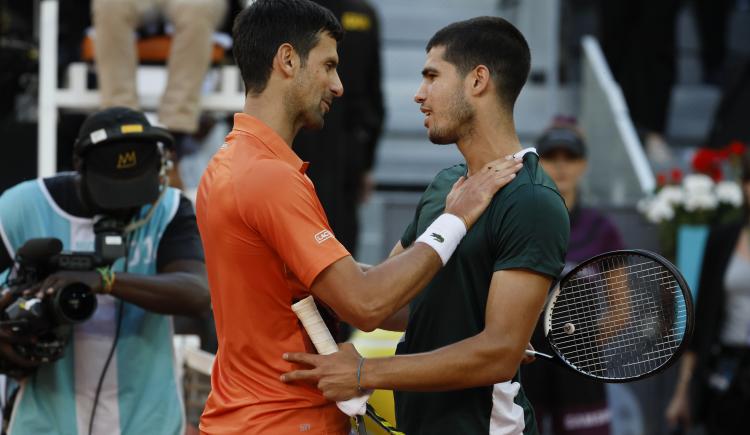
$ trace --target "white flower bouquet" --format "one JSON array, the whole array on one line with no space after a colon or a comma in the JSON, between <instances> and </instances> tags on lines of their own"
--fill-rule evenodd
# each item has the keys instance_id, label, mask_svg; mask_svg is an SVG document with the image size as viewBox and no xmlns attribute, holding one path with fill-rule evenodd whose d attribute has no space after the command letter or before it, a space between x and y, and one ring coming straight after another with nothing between
<instances>
[{"instance_id":1,"label":"white flower bouquet","mask_svg":"<svg viewBox=\"0 0 750 435\"><path fill-rule=\"evenodd\" d=\"M638 210L645 216L648 221L659 225L662 245L665 254L670 257L674 257L675 249L675 241L677 229L680 225L705 225L730 220L738 216L741 212L742 200L742 190L738 183L731 181L722 181L716 182L706 174L689 174L682 179L680 171L673 171L672 184L664 183L664 179L659 180L661 185L654 194L641 200L638 205Z\"/></svg>"}]
</instances>

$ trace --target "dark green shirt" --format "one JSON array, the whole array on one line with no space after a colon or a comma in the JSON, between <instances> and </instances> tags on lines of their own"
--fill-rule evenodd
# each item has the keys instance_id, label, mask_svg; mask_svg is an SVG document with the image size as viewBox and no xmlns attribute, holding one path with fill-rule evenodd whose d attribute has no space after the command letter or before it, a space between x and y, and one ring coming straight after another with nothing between
<instances>
[{"instance_id":1,"label":"dark green shirt","mask_svg":"<svg viewBox=\"0 0 750 435\"><path fill-rule=\"evenodd\" d=\"M466 235L447 264L410 304L409 320L404 340L397 348L397 354L409 354L430 351L479 334L484 329L485 311L493 272L508 269L527 269L555 278L562 272L569 233L568 211L553 182L542 169L535 154L529 153L524 156L524 165L513 181L498 192L487 209ZM408 434L490 434L491 420L498 421L500 409L493 399L500 395L500 387L491 386L435 393L395 392L397 423ZM444 211L445 199L455 181L466 172L466 165L460 164L444 170L438 174L422 196L413 220L400 241L407 248ZM525 434L536 434L537 430L532 409L521 388L512 400L524 410ZM514 407L517 416L521 410Z\"/></svg>"}]
</instances>

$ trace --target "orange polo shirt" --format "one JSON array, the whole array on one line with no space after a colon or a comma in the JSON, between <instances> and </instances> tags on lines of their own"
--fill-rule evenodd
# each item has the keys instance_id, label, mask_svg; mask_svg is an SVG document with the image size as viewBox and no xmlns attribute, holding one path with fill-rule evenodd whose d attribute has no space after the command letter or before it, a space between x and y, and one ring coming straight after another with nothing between
<instances>
[{"instance_id":1,"label":"orange polo shirt","mask_svg":"<svg viewBox=\"0 0 750 435\"><path fill-rule=\"evenodd\" d=\"M284 352L314 352L311 342L291 308L292 303L309 295L309 288L319 273L333 263L350 253L334 238L311 181L304 173L307 166L271 128L247 114L235 114L233 129L227 137L225 144L210 162L201 180L198 192L196 214L204 249L219 345L211 377L212 388L200 424L201 431L210 434L347 434L349 429L348 419L314 387L307 384L284 384L279 379L281 374L299 367L281 359Z\"/></svg>"}]
</instances>

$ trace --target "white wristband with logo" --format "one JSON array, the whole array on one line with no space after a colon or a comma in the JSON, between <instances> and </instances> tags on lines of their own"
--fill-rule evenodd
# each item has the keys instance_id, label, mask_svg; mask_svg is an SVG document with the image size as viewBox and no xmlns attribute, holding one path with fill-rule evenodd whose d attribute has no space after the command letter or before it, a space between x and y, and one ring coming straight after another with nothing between
<instances>
[{"instance_id":1,"label":"white wristband with logo","mask_svg":"<svg viewBox=\"0 0 750 435\"><path fill-rule=\"evenodd\" d=\"M453 214L445 213L437 218L415 241L427 244L437 252L442 261L443 265L447 264L451 256L466 233L467 229L463 220Z\"/></svg>"}]
</instances>

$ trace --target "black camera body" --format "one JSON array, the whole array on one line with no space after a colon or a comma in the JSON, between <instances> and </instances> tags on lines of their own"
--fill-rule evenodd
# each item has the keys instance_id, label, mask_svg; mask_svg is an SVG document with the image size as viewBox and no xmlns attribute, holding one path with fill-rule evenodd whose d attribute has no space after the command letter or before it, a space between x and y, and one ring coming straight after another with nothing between
<instances>
[{"instance_id":1,"label":"black camera body","mask_svg":"<svg viewBox=\"0 0 750 435\"><path fill-rule=\"evenodd\" d=\"M14 335L24 338L14 345L16 351L28 359L38 362L49 362L60 358L74 325L88 320L98 307L96 295L90 287L80 282L74 282L56 290L54 294L40 298L35 295L23 295L25 291L37 285L50 275L58 271L91 271L101 267L110 266L117 259L126 255L126 250L122 223L115 219L100 219L95 226L95 252L62 252L62 242L55 238L29 239L16 253L13 277L6 282L13 301L1 314L0 326L10 329Z\"/></svg>"}]
</instances>

